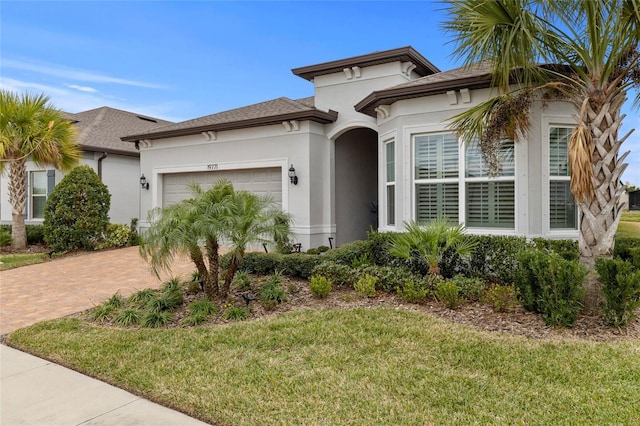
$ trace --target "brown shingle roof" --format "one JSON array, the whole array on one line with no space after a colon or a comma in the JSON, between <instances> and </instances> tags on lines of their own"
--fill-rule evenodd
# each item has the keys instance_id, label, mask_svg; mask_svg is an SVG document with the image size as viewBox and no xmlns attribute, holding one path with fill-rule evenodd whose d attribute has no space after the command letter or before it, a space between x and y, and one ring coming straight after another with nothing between
<instances>
[{"instance_id":1,"label":"brown shingle roof","mask_svg":"<svg viewBox=\"0 0 640 426\"><path fill-rule=\"evenodd\" d=\"M313 98L305 98L297 101L284 97L275 99L186 121L164 127L159 130L129 135L120 139L130 142L145 139L154 139L195 134L206 131L219 131L261 126L278 123L288 120L309 120L324 123L334 122L338 114L334 111L325 112L314 108Z\"/></svg>"},{"instance_id":2,"label":"brown shingle roof","mask_svg":"<svg viewBox=\"0 0 640 426\"><path fill-rule=\"evenodd\" d=\"M403 62L411 62L416 65L415 72L422 76L440 72L439 69L410 46L371 53L354 57L308 66L292 69L293 74L308 80L312 80L317 76L340 72L345 68L357 66L363 67L398 61Z\"/></svg>"},{"instance_id":3,"label":"brown shingle roof","mask_svg":"<svg viewBox=\"0 0 640 426\"><path fill-rule=\"evenodd\" d=\"M445 93L448 91L463 88L475 89L490 86L492 79L491 68L490 64L485 62L457 68L455 69L430 75L417 79L386 89L375 91L354 106L357 111L376 117L375 108L380 105L389 105L400 100Z\"/></svg>"},{"instance_id":4,"label":"brown shingle roof","mask_svg":"<svg viewBox=\"0 0 640 426\"><path fill-rule=\"evenodd\" d=\"M138 155L137 151L133 145L122 141L121 137L131 133L147 131L165 126L173 122L108 107L101 107L95 109L73 114L66 113L66 118L74 122L78 135L78 143L84 151L107 152Z\"/></svg>"}]
</instances>

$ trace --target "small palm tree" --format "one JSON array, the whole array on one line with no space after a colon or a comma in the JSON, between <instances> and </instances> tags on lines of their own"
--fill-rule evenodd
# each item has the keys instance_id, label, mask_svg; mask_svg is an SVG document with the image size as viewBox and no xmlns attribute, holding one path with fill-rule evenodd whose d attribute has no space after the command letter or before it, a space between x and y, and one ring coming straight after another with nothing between
<instances>
[{"instance_id":1,"label":"small palm tree","mask_svg":"<svg viewBox=\"0 0 640 426\"><path fill-rule=\"evenodd\" d=\"M170 271L170 267L176 256L187 255L195 265L199 275L203 281L207 297L211 299L217 297L226 298L232 281L247 248L253 244L270 244L290 238L289 215L274 207L270 197L261 197L245 191L235 191L230 181L221 179L210 189L206 191L196 184L191 185L194 196L169 207L153 209L149 215L150 228L141 237L140 252L144 259L150 262L152 269L157 276L161 270ZM232 255L230 265L225 274L223 284L219 285L219 249L222 243L229 244Z\"/></svg>"},{"instance_id":2,"label":"small palm tree","mask_svg":"<svg viewBox=\"0 0 640 426\"><path fill-rule=\"evenodd\" d=\"M225 224L227 241L230 245L231 261L226 273L224 282L221 292L224 296L228 293L231 283L248 247L253 245L270 244L289 240L291 234L290 229L291 216L277 208L270 196L259 196L246 191L238 191L234 193L230 211Z\"/></svg>"},{"instance_id":3,"label":"small palm tree","mask_svg":"<svg viewBox=\"0 0 640 426\"><path fill-rule=\"evenodd\" d=\"M445 217L431 221L428 225L421 225L415 222L405 222L406 231L393 236L389 251L391 255L405 259L416 257L429 265L429 274L440 276L439 265L445 252L452 248L459 256L467 256L473 253L476 245L464 233L464 226L460 224L452 224Z\"/></svg>"},{"instance_id":4,"label":"small palm tree","mask_svg":"<svg viewBox=\"0 0 640 426\"><path fill-rule=\"evenodd\" d=\"M64 171L69 170L76 165L80 157L80 151L75 139L75 129L71 122L65 119L61 111L53 107L49 102L49 98L43 95L32 95L27 93L20 96L12 91L0 90L0 173L4 172L5 165L9 170L9 201L12 207L12 248L19 249L27 248L24 214L27 194L27 184L25 178L27 161L31 160L38 166L51 166Z\"/></svg>"},{"instance_id":5,"label":"small palm tree","mask_svg":"<svg viewBox=\"0 0 640 426\"><path fill-rule=\"evenodd\" d=\"M219 294L218 278L219 272L219 241L224 236L223 219L229 216L229 204L232 199L233 187L229 180L220 180L206 192L197 184L191 185L194 197L165 208L156 208L149 212L148 220L151 226L141 237L140 252L143 258L149 261L153 272L158 276L161 270L169 271L176 256L188 256L194 264L204 285L205 293L210 300ZM204 253L202 248L200 243L204 243Z\"/></svg>"}]
</instances>

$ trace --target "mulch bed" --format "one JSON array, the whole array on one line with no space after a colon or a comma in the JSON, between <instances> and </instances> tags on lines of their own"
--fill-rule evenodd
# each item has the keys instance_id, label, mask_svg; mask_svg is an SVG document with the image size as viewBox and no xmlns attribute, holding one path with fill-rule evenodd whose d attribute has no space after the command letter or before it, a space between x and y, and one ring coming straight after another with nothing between
<instances>
[{"instance_id":1,"label":"mulch bed","mask_svg":"<svg viewBox=\"0 0 640 426\"><path fill-rule=\"evenodd\" d=\"M640 318L636 320L623 329L607 326L599 316L580 315L573 328L553 328L545 325L540 315L524 311L521 307L509 312L495 312L490 305L478 302L464 304L455 311L438 302L431 300L418 304L409 304L395 294L378 291L374 298L363 298L352 289L336 287L325 300L316 298L310 294L308 281L282 277L283 286L287 290L287 301L279 305L273 310L266 309L257 301L249 302L250 314L248 321L285 312L306 309L347 309L359 307L366 308L383 307L406 310L434 316L449 321L470 326L484 331L522 336L535 339L585 340L592 341L613 341L633 339L640 339ZM185 303L174 314L174 318L167 327L182 327L180 321L188 315L186 308L191 301L204 297L201 293L185 295ZM227 302L240 306L246 306L241 291L232 291ZM210 319L207 324L211 325L231 323L235 321L224 320L222 309L218 315ZM256 289L256 282L264 278L252 277L252 287ZM89 320L88 312L77 315L85 320ZM115 326L112 324L101 323L106 326ZM256 292L249 291L253 296Z\"/></svg>"}]
</instances>

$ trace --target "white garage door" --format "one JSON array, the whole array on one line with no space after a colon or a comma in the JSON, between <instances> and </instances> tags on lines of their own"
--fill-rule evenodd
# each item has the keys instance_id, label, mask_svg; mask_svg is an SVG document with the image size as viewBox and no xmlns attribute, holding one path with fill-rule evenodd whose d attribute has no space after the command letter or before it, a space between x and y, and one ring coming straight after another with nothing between
<instances>
[{"instance_id":1,"label":"white garage door","mask_svg":"<svg viewBox=\"0 0 640 426\"><path fill-rule=\"evenodd\" d=\"M229 179L233 184L235 190L246 190L259 195L269 194L279 207L282 203L282 196L281 169L277 167L275 168L243 169L201 172L169 174L165 174L163 178L163 206L167 206L188 198L193 196L188 186L190 182L195 182L201 185L205 190L209 188L220 179Z\"/></svg>"}]
</instances>

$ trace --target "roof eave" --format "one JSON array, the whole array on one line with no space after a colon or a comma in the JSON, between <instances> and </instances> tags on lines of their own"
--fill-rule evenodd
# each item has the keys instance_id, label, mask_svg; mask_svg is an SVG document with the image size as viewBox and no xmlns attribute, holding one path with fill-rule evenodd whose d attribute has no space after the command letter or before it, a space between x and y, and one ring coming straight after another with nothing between
<instances>
[{"instance_id":1,"label":"roof eave","mask_svg":"<svg viewBox=\"0 0 640 426\"><path fill-rule=\"evenodd\" d=\"M440 72L438 68L409 45L401 48L373 53L309 66L301 67L292 69L293 74L309 81L313 80L317 76L340 72L346 67L357 66L363 67L382 63L386 63L396 61L412 61L416 66L416 72L423 76Z\"/></svg>"},{"instance_id":2,"label":"roof eave","mask_svg":"<svg viewBox=\"0 0 640 426\"><path fill-rule=\"evenodd\" d=\"M265 117L221 123L197 126L189 128L146 133L127 136L121 138L122 141L133 142L145 139L158 139L197 134L208 131L220 131L235 130L244 128L257 127L282 123L284 121L294 120L303 121L313 121L321 124L325 124L333 122L337 119L338 113L332 110L327 112L318 110L308 110Z\"/></svg>"},{"instance_id":3,"label":"roof eave","mask_svg":"<svg viewBox=\"0 0 640 426\"><path fill-rule=\"evenodd\" d=\"M129 151L125 150L121 150L110 148L104 148L102 147L79 144L79 146L82 151L91 152L107 153L110 154L127 156L134 157L138 157L140 156L139 152Z\"/></svg>"},{"instance_id":4,"label":"roof eave","mask_svg":"<svg viewBox=\"0 0 640 426\"><path fill-rule=\"evenodd\" d=\"M490 87L492 79L491 74L483 74L474 76L422 85L411 86L387 89L373 92L353 107L359 112L366 114L375 118L376 116L375 108L381 105L389 105L395 102L402 100L441 94L451 90L463 88L476 89Z\"/></svg>"}]
</instances>

